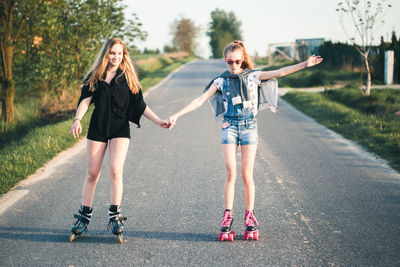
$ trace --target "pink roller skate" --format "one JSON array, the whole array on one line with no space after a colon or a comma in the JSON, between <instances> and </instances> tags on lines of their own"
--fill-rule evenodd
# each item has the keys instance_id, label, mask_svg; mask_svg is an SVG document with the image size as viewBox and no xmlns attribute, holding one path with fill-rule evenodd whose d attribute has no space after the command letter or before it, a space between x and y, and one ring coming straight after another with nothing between
<instances>
[{"instance_id":1,"label":"pink roller skate","mask_svg":"<svg viewBox=\"0 0 400 267\"><path fill-rule=\"evenodd\" d=\"M219 241L230 240L232 243L236 235L234 231L231 231L231 226L233 222L233 211L231 210L225 210L223 220L222 218L221 231L219 235Z\"/></svg>"},{"instance_id":2,"label":"pink roller skate","mask_svg":"<svg viewBox=\"0 0 400 267\"><path fill-rule=\"evenodd\" d=\"M259 232L256 228L256 227L258 224L253 211L248 211L246 210L245 216L245 220L244 224L246 228L245 232L244 233L244 240L248 240L250 239L254 240L258 240L259 236Z\"/></svg>"}]
</instances>

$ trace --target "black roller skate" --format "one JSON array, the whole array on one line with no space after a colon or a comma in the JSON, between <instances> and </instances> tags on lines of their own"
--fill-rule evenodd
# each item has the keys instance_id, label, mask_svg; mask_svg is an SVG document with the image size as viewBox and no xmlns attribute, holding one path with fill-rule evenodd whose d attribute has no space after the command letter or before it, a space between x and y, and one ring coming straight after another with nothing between
<instances>
[{"instance_id":1,"label":"black roller skate","mask_svg":"<svg viewBox=\"0 0 400 267\"><path fill-rule=\"evenodd\" d=\"M72 233L69 240L71 242L75 240L75 238L79 236L86 231L92 215L93 209L89 207L85 206L82 205L79 210L78 213L80 214L74 214L74 218L78 219L77 220L73 226L71 230Z\"/></svg>"},{"instance_id":2,"label":"black roller skate","mask_svg":"<svg viewBox=\"0 0 400 267\"><path fill-rule=\"evenodd\" d=\"M111 205L108 212L109 214L109 220L108 227L109 231L111 228L112 233L117 236L119 241L122 244L124 242L123 237L123 233L124 229L123 225L123 221L127 220L127 218L122 216L120 213L121 209L119 206L115 205Z\"/></svg>"},{"instance_id":3,"label":"black roller skate","mask_svg":"<svg viewBox=\"0 0 400 267\"><path fill-rule=\"evenodd\" d=\"M254 240L258 240L259 236L259 232L256 228L256 227L258 224L253 211L248 211L246 210L245 216L245 220L244 224L246 228L245 232L244 233L244 240L248 240L250 239Z\"/></svg>"},{"instance_id":4,"label":"black roller skate","mask_svg":"<svg viewBox=\"0 0 400 267\"><path fill-rule=\"evenodd\" d=\"M221 241L228 240L232 242L234 241L236 235L234 231L231 231L231 226L233 222L233 211L228 209L226 211L225 209L224 215L222 220L221 229L218 240Z\"/></svg>"}]
</instances>

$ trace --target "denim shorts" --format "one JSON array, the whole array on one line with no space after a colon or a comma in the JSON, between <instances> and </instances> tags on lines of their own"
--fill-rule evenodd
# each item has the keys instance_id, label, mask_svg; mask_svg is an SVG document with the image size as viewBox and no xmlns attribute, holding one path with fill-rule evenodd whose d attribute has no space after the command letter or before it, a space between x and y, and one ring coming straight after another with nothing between
<instances>
[{"instance_id":1,"label":"denim shorts","mask_svg":"<svg viewBox=\"0 0 400 267\"><path fill-rule=\"evenodd\" d=\"M256 119L252 118L253 119L230 119L224 118L222 126L222 137L221 144L228 144L245 145L258 144L258 140L257 123Z\"/></svg>"}]
</instances>

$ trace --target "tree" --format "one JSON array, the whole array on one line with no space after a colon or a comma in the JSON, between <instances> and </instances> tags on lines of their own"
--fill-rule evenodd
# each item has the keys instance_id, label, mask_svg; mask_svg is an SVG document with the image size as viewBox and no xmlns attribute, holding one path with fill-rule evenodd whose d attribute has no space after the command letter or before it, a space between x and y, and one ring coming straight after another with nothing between
<instances>
[{"instance_id":1,"label":"tree","mask_svg":"<svg viewBox=\"0 0 400 267\"><path fill-rule=\"evenodd\" d=\"M176 52L177 51L176 47L167 45L164 45L163 49L164 53Z\"/></svg>"},{"instance_id":2,"label":"tree","mask_svg":"<svg viewBox=\"0 0 400 267\"><path fill-rule=\"evenodd\" d=\"M51 92L55 94L82 79L105 40L111 37L122 37L131 51L136 48L134 40L146 38L146 33L141 30L141 24L134 13L132 20L125 21L123 10L122 0L54 0L50 1L42 0L2 0L0 4L1 10L1 20L0 43L2 48L1 53L0 79L1 79L3 119L11 123L14 119L14 90L15 78L21 87L38 92ZM12 66L17 72L13 74Z\"/></svg>"},{"instance_id":3,"label":"tree","mask_svg":"<svg viewBox=\"0 0 400 267\"><path fill-rule=\"evenodd\" d=\"M336 10L339 14L340 22L347 37L361 56L365 65L367 73L367 83L365 93L369 96L371 87L371 74L368 59L369 54L374 38L375 31L385 22L382 19L386 13L386 11L392 6L389 4L385 4L386 0L381 0L375 1L375 4L368 0L345 0L343 1L339 1L338 6ZM350 35L346 30L344 20L346 16L351 19L354 29L354 33ZM360 44L355 43L359 40Z\"/></svg>"},{"instance_id":4,"label":"tree","mask_svg":"<svg viewBox=\"0 0 400 267\"><path fill-rule=\"evenodd\" d=\"M182 18L175 20L172 24L171 28L172 28L173 39L172 43L174 47L178 50L185 51L192 55L194 54L195 48L195 41L199 31L199 27L197 27L193 21L187 18Z\"/></svg>"},{"instance_id":5,"label":"tree","mask_svg":"<svg viewBox=\"0 0 400 267\"><path fill-rule=\"evenodd\" d=\"M395 49L396 48L399 46L399 41L398 43L395 31L392 31L391 44L391 49Z\"/></svg>"},{"instance_id":6,"label":"tree","mask_svg":"<svg viewBox=\"0 0 400 267\"><path fill-rule=\"evenodd\" d=\"M211 18L212 20L209 25L209 29L207 35L211 38L209 43L211 47L212 53L213 58L221 58L223 55L223 50L226 45L231 42L235 40L242 40L242 36L240 28L242 23L238 20L233 12L228 13L218 8L211 12Z\"/></svg>"},{"instance_id":7,"label":"tree","mask_svg":"<svg viewBox=\"0 0 400 267\"><path fill-rule=\"evenodd\" d=\"M52 88L60 87L66 83L82 79L105 40L111 37L118 37L123 38L130 50L135 50L136 48L134 41L138 39L145 39L146 33L140 30L141 24L134 13L133 18L126 23L123 12L124 6L120 4L121 0L112 0L106 1L100 0L77 0L73 1L61 0L51 2L46 7L46 13L35 21L30 21L30 24L36 26L36 31L29 33L34 36L40 36L44 41L37 45L33 46L28 42L25 48L29 56L36 62L36 76L40 76L40 86L43 90L43 83L50 83ZM28 78L32 81L32 76Z\"/></svg>"},{"instance_id":8,"label":"tree","mask_svg":"<svg viewBox=\"0 0 400 267\"><path fill-rule=\"evenodd\" d=\"M40 1L30 0L19 1L17 0L2 0L0 3L0 90L0 96L2 107L2 118L7 122L14 122L14 106L15 84L13 76L13 60L14 50L20 39L21 33L24 29L27 20L32 19L35 15L41 11L40 7Z\"/></svg>"},{"instance_id":9,"label":"tree","mask_svg":"<svg viewBox=\"0 0 400 267\"><path fill-rule=\"evenodd\" d=\"M138 51L137 45L135 44L138 40L145 41L148 35L142 28L143 25L139 20L138 16L134 13L131 14L132 18L133 19L129 19L127 24L122 27L117 35L119 35L121 39L123 39L128 47L130 51L134 51L134 52Z\"/></svg>"}]
</instances>

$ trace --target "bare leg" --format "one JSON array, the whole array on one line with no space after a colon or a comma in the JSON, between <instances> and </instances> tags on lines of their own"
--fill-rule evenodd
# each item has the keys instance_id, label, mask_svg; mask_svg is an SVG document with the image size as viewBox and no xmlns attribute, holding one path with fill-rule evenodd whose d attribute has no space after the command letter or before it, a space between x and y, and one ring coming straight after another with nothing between
<instances>
[{"instance_id":1,"label":"bare leg","mask_svg":"<svg viewBox=\"0 0 400 267\"><path fill-rule=\"evenodd\" d=\"M87 140L87 175L84 184L82 194L82 205L92 207L93 200L97 183L100 176L101 169L105 151L107 147L107 143L89 140Z\"/></svg>"},{"instance_id":2,"label":"bare leg","mask_svg":"<svg viewBox=\"0 0 400 267\"><path fill-rule=\"evenodd\" d=\"M246 209L250 211L254 210L255 191L255 187L254 183L253 174L254 165L256 154L257 149L257 145L245 145L241 146L242 152L242 177L244 185L244 189Z\"/></svg>"},{"instance_id":3,"label":"bare leg","mask_svg":"<svg viewBox=\"0 0 400 267\"><path fill-rule=\"evenodd\" d=\"M232 209L233 207L234 193L236 177L236 163L237 145L235 144L223 144L222 147L223 152L226 171L226 178L224 188L224 205L225 209Z\"/></svg>"},{"instance_id":4,"label":"bare leg","mask_svg":"<svg viewBox=\"0 0 400 267\"><path fill-rule=\"evenodd\" d=\"M123 188L123 167L126 157L129 146L130 138L115 138L110 140L109 145L109 159L110 165L109 163L110 173L110 205L119 205L121 204Z\"/></svg>"}]
</instances>

